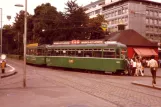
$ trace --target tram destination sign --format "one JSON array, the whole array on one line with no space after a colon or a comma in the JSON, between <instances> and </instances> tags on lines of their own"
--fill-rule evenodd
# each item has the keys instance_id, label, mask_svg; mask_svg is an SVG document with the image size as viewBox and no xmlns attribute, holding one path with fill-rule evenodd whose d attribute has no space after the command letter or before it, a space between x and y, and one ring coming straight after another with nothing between
<instances>
[{"instance_id":1,"label":"tram destination sign","mask_svg":"<svg viewBox=\"0 0 161 107\"><path fill-rule=\"evenodd\" d=\"M53 42L53 45L68 45L77 44L75 45L84 44L105 44L112 43L116 43L116 41L111 41L97 40L74 40L70 41L61 41Z\"/></svg>"}]
</instances>

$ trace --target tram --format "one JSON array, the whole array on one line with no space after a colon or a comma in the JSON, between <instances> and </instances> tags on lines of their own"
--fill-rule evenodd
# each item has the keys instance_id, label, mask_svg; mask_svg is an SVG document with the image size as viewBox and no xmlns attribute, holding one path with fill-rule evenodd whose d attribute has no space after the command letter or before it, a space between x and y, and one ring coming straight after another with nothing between
<instances>
[{"instance_id":1,"label":"tram","mask_svg":"<svg viewBox=\"0 0 161 107\"><path fill-rule=\"evenodd\" d=\"M126 45L120 43L115 41L90 40L88 41L80 41L74 40L76 41L55 42L47 47L48 54L46 57L46 66L51 66L68 68L81 69L90 70L94 70L106 72L114 72L112 73L119 72L124 72L126 68L126 63L125 58L127 55L127 49Z\"/></svg>"},{"instance_id":2,"label":"tram","mask_svg":"<svg viewBox=\"0 0 161 107\"><path fill-rule=\"evenodd\" d=\"M126 69L126 63L125 59L127 55L127 49L126 45L123 44L115 41L92 40L75 40L73 41L67 41L55 42L51 45L32 46L28 46L27 49L26 61L28 64L41 65L45 65L49 67L58 67L67 68L78 69L91 70L102 71L106 73L109 72L115 73L118 72L124 72Z\"/></svg>"},{"instance_id":3,"label":"tram","mask_svg":"<svg viewBox=\"0 0 161 107\"><path fill-rule=\"evenodd\" d=\"M38 46L38 43L33 43L35 44L31 44L27 45L26 54L26 62L27 64L42 65L46 65L46 46L48 45L44 45Z\"/></svg>"}]
</instances>

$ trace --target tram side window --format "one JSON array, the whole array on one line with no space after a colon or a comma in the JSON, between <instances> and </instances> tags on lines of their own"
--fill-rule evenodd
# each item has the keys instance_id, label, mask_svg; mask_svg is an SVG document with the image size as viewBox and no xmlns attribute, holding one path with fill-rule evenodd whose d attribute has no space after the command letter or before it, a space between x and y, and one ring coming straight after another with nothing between
<instances>
[{"instance_id":1,"label":"tram side window","mask_svg":"<svg viewBox=\"0 0 161 107\"><path fill-rule=\"evenodd\" d=\"M28 48L26 52L27 54L28 56L29 54L29 50Z\"/></svg>"},{"instance_id":2,"label":"tram side window","mask_svg":"<svg viewBox=\"0 0 161 107\"><path fill-rule=\"evenodd\" d=\"M81 57L83 57L83 49L80 49L76 50L76 56Z\"/></svg>"},{"instance_id":3,"label":"tram side window","mask_svg":"<svg viewBox=\"0 0 161 107\"><path fill-rule=\"evenodd\" d=\"M36 50L34 49L29 49L29 55L36 55Z\"/></svg>"},{"instance_id":4,"label":"tram side window","mask_svg":"<svg viewBox=\"0 0 161 107\"><path fill-rule=\"evenodd\" d=\"M85 49L84 52L84 57L92 57L92 49Z\"/></svg>"},{"instance_id":5,"label":"tram side window","mask_svg":"<svg viewBox=\"0 0 161 107\"><path fill-rule=\"evenodd\" d=\"M54 50L51 51L51 56L56 56L56 51Z\"/></svg>"},{"instance_id":6,"label":"tram side window","mask_svg":"<svg viewBox=\"0 0 161 107\"><path fill-rule=\"evenodd\" d=\"M42 49L38 49L37 52L37 54L38 56L43 55L43 50Z\"/></svg>"},{"instance_id":7,"label":"tram side window","mask_svg":"<svg viewBox=\"0 0 161 107\"><path fill-rule=\"evenodd\" d=\"M100 49L93 49L93 57L102 57L102 50Z\"/></svg>"},{"instance_id":8,"label":"tram side window","mask_svg":"<svg viewBox=\"0 0 161 107\"><path fill-rule=\"evenodd\" d=\"M120 49L116 49L116 58L120 58Z\"/></svg>"},{"instance_id":9,"label":"tram side window","mask_svg":"<svg viewBox=\"0 0 161 107\"><path fill-rule=\"evenodd\" d=\"M55 56L60 56L60 50L54 50L55 52Z\"/></svg>"},{"instance_id":10,"label":"tram side window","mask_svg":"<svg viewBox=\"0 0 161 107\"><path fill-rule=\"evenodd\" d=\"M66 51L65 49L61 50L61 54L60 52L61 56L67 56L67 50Z\"/></svg>"},{"instance_id":11,"label":"tram side window","mask_svg":"<svg viewBox=\"0 0 161 107\"><path fill-rule=\"evenodd\" d=\"M106 58L115 58L115 53L114 49L104 49L103 53L103 57Z\"/></svg>"},{"instance_id":12,"label":"tram side window","mask_svg":"<svg viewBox=\"0 0 161 107\"><path fill-rule=\"evenodd\" d=\"M68 52L68 56L76 56L75 51L76 50L69 49Z\"/></svg>"},{"instance_id":13,"label":"tram side window","mask_svg":"<svg viewBox=\"0 0 161 107\"><path fill-rule=\"evenodd\" d=\"M32 55L32 50L30 49L28 49L28 55Z\"/></svg>"},{"instance_id":14,"label":"tram side window","mask_svg":"<svg viewBox=\"0 0 161 107\"><path fill-rule=\"evenodd\" d=\"M51 56L52 54L52 50L50 49L48 49L46 55Z\"/></svg>"}]
</instances>

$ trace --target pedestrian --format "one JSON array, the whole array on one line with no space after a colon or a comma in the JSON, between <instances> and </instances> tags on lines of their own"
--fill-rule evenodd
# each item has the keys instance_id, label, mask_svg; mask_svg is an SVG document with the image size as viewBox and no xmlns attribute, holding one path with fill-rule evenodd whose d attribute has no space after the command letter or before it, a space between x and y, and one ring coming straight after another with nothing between
<instances>
[{"instance_id":1,"label":"pedestrian","mask_svg":"<svg viewBox=\"0 0 161 107\"><path fill-rule=\"evenodd\" d=\"M159 63L159 67L161 67L161 59L160 57L158 61Z\"/></svg>"},{"instance_id":2,"label":"pedestrian","mask_svg":"<svg viewBox=\"0 0 161 107\"><path fill-rule=\"evenodd\" d=\"M141 61L140 60L142 59L138 59L136 63L136 70L135 75L138 76L139 76L140 73L142 77L143 75L144 77L143 71L143 67Z\"/></svg>"},{"instance_id":3,"label":"pedestrian","mask_svg":"<svg viewBox=\"0 0 161 107\"><path fill-rule=\"evenodd\" d=\"M152 84L153 88L156 83L156 73L158 66L158 62L155 60L155 56L153 55L152 54L151 59L149 62L149 65L152 76Z\"/></svg>"},{"instance_id":4,"label":"pedestrian","mask_svg":"<svg viewBox=\"0 0 161 107\"><path fill-rule=\"evenodd\" d=\"M5 67L6 63L3 59L2 61L1 64L1 70L4 75L5 72Z\"/></svg>"},{"instance_id":5,"label":"pedestrian","mask_svg":"<svg viewBox=\"0 0 161 107\"><path fill-rule=\"evenodd\" d=\"M128 75L132 75L131 68L130 58L127 58L125 59L126 63L126 68L124 68L128 71Z\"/></svg>"},{"instance_id":6,"label":"pedestrian","mask_svg":"<svg viewBox=\"0 0 161 107\"><path fill-rule=\"evenodd\" d=\"M132 67L132 75L136 76L135 75L136 69L136 60L137 59L133 58Z\"/></svg>"},{"instance_id":7,"label":"pedestrian","mask_svg":"<svg viewBox=\"0 0 161 107\"><path fill-rule=\"evenodd\" d=\"M141 61L142 65L142 71L144 74L144 69L147 65L145 57L144 59L143 57Z\"/></svg>"}]
</instances>

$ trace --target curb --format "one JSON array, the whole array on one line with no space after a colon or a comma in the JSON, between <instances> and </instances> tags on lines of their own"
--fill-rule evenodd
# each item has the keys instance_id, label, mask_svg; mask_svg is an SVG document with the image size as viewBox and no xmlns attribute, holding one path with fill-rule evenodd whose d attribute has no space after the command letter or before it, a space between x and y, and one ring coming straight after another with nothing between
<instances>
[{"instance_id":1,"label":"curb","mask_svg":"<svg viewBox=\"0 0 161 107\"><path fill-rule=\"evenodd\" d=\"M17 74L16 70L15 72L9 74L3 75L2 74L1 78L4 78Z\"/></svg>"},{"instance_id":2,"label":"curb","mask_svg":"<svg viewBox=\"0 0 161 107\"><path fill-rule=\"evenodd\" d=\"M161 90L161 86L154 86L154 87L151 85L145 83L134 81L133 80L132 84L140 86L142 86L154 89Z\"/></svg>"},{"instance_id":3,"label":"curb","mask_svg":"<svg viewBox=\"0 0 161 107\"><path fill-rule=\"evenodd\" d=\"M142 76L145 77L151 77L153 76L147 75ZM156 76L157 78L161 78L161 76Z\"/></svg>"}]
</instances>

